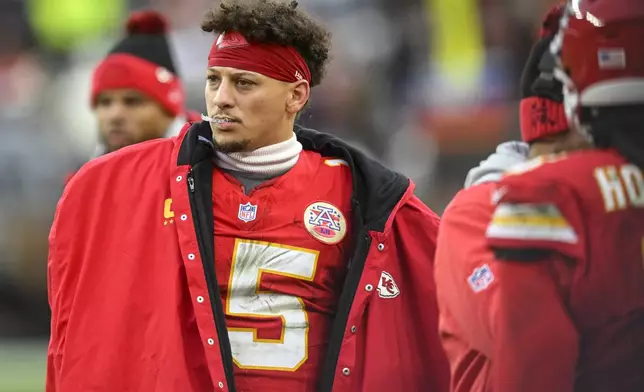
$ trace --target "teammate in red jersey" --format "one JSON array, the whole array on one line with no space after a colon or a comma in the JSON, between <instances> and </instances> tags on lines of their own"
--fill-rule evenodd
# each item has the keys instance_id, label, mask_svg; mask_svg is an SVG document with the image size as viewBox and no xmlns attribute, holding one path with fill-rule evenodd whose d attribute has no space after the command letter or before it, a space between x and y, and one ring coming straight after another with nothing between
<instances>
[{"instance_id":1,"label":"teammate in red jersey","mask_svg":"<svg viewBox=\"0 0 644 392\"><path fill-rule=\"evenodd\" d=\"M49 348L47 392L100 391L366 392L377 391L446 392L449 381L447 362L438 338L438 315L433 278L433 260L438 218L414 196L414 186L407 178L380 165L338 138L294 125L296 117L309 100L311 87L320 83L329 54L328 31L292 3L271 0L223 1L204 19L202 30L215 33L204 72L207 117L184 127L179 136L128 146L89 162L72 178L60 200L50 235L49 294L52 311L52 332Z\"/></svg>"},{"instance_id":2,"label":"teammate in red jersey","mask_svg":"<svg viewBox=\"0 0 644 392\"><path fill-rule=\"evenodd\" d=\"M470 269L452 272L452 284L468 289L444 291L441 272L443 245L439 237L437 280L442 305L444 296L448 305L441 308L459 320L455 334L465 340L452 342L453 352L470 355L457 362L451 354L453 365L468 364L452 370L460 376L471 375L471 390L492 391L644 391L644 253L644 178L642 174L644 142L640 128L644 117L644 51L638 41L644 31L644 6L632 2L598 0L593 2L577 1L566 7L560 31L551 44L556 66L555 72L564 85L564 99L567 117L572 128L594 142L595 149L567 154L550 155L527 163L504 177L489 193L489 204L479 203L492 216L485 230L485 240L468 246L478 246L478 252L470 253Z\"/></svg>"},{"instance_id":3,"label":"teammate in red jersey","mask_svg":"<svg viewBox=\"0 0 644 392\"><path fill-rule=\"evenodd\" d=\"M443 344L451 364L451 391L466 392L488 391L492 387L489 374L493 361L493 327L494 315L485 310L494 306L492 296L480 295L494 280L490 267L494 262L494 254L487 246L485 232L495 207L492 202L495 182L501 179L505 171L522 166L526 160L539 158L555 152L578 149L589 146L584 137L575 132L570 132L563 109L562 85L553 78L553 60L548 48L558 29L563 7L557 6L552 9L543 20L539 41L534 45L524 68L521 80L520 120L523 143L509 142L501 144L495 153L468 174L464 189L457 194L446 209L441 219L436 258L436 275L440 313L440 331Z\"/></svg>"}]
</instances>

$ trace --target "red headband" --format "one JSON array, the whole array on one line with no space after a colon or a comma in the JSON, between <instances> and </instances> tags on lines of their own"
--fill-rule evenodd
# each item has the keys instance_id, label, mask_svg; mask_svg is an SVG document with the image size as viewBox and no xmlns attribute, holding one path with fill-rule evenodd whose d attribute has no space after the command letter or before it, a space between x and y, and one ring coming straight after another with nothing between
<instances>
[{"instance_id":1,"label":"red headband","mask_svg":"<svg viewBox=\"0 0 644 392\"><path fill-rule=\"evenodd\" d=\"M523 142L531 142L542 137L555 134L560 133L569 129L564 109L563 104L546 98L536 97L529 97L521 100L520 107L520 125Z\"/></svg>"},{"instance_id":2,"label":"red headband","mask_svg":"<svg viewBox=\"0 0 644 392\"><path fill-rule=\"evenodd\" d=\"M259 73L277 80L288 82L294 82L304 79L311 83L311 76L310 71L305 61L293 47L268 44L249 43L241 33L232 31L220 34L212 46L208 58L208 67L218 66L236 68Z\"/></svg>"}]
</instances>

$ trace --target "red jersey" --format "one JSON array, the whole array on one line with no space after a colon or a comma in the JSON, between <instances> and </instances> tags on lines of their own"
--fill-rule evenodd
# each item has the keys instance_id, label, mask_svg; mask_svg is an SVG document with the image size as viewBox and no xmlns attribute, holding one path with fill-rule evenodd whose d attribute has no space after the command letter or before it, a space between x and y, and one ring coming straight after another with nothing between
<instances>
[{"instance_id":1,"label":"red jersey","mask_svg":"<svg viewBox=\"0 0 644 392\"><path fill-rule=\"evenodd\" d=\"M594 150L568 155L544 157L530 162L507 176L494 188L463 191L480 194L467 201L461 198L454 201L458 204L470 204L470 208L448 209L441 224L437 257L437 278L441 308L441 329L452 367L454 390L506 392L644 391L644 361L644 178L640 169L628 163L616 152ZM472 213L476 207L491 214L490 223L481 237L480 215L471 215L474 228L465 229L464 211ZM443 250L449 239L456 250ZM490 252L483 249L481 238L485 237ZM448 275L451 281L442 281Z\"/></svg>"},{"instance_id":2,"label":"red jersey","mask_svg":"<svg viewBox=\"0 0 644 392\"><path fill-rule=\"evenodd\" d=\"M350 202L352 189L350 171L347 165L338 160L325 159L315 152L303 151L296 165L286 174L262 184L246 195L240 183L227 174L215 169L213 181L214 186L215 248L216 272L224 306L235 368L235 380L238 391L315 391L326 352L330 330L346 271L345 253L350 231L347 217L351 216Z\"/></svg>"}]
</instances>

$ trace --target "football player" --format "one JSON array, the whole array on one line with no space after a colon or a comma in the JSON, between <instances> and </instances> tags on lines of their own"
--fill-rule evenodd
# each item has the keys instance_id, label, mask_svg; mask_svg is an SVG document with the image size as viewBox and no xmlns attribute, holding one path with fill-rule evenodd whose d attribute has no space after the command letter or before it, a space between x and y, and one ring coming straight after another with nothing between
<instances>
[{"instance_id":1,"label":"football player","mask_svg":"<svg viewBox=\"0 0 644 392\"><path fill-rule=\"evenodd\" d=\"M566 117L571 129L593 143L594 149L546 155L516 166L495 185L486 185L486 196L479 196L479 221L488 216L489 225L477 225L477 233L467 237L467 253L444 248L450 236L453 245L465 222L453 211L454 220L446 213L439 240L437 275L442 315L447 316L442 329L454 373L460 371L453 385L454 389L490 391L637 391L644 390L644 211L644 180L642 175L644 142L640 128L644 117L644 52L638 41L644 31L644 4L628 1L573 1L565 7L560 29L550 45L556 78L562 82ZM469 263L450 269L443 263L460 259L470 256ZM461 288L449 289L450 283Z\"/></svg>"},{"instance_id":2,"label":"football player","mask_svg":"<svg viewBox=\"0 0 644 392\"><path fill-rule=\"evenodd\" d=\"M98 142L91 159L130 145L158 138L176 136L186 121L199 119L199 114L185 109L185 93L176 69L171 49L167 39L168 23L164 16L152 9L132 12L126 23L126 35L110 51L94 70L92 75L90 98L91 107L98 126ZM66 175L65 184L74 176L75 171Z\"/></svg>"},{"instance_id":3,"label":"football player","mask_svg":"<svg viewBox=\"0 0 644 392\"><path fill-rule=\"evenodd\" d=\"M111 152L126 146L151 139L176 135L186 121L185 96L181 81L178 76L173 57L167 37L168 24L164 16L155 11L137 11L132 14L126 23L127 34L114 46L93 72L91 83L91 103L99 128L99 145L95 155Z\"/></svg>"}]
</instances>

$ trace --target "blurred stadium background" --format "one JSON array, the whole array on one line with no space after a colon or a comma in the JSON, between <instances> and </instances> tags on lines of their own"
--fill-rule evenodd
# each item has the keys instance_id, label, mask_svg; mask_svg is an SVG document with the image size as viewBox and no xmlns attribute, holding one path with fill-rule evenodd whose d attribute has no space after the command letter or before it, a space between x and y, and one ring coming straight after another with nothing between
<instances>
[{"instance_id":1,"label":"blurred stadium background","mask_svg":"<svg viewBox=\"0 0 644 392\"><path fill-rule=\"evenodd\" d=\"M334 34L333 59L324 84L313 90L312 106L302 118L303 124L344 137L374 156L414 179L423 200L439 214L461 185L467 170L488 154L499 141L518 137L518 79L543 13L556 0L300 0L300 5L326 22ZM214 3L208 0L1 0L0 9L0 392L44 391L46 345L48 334L48 307L46 299L47 233L66 173L87 159L95 145L95 125L88 105L89 79L93 67L122 33L122 25L129 11L150 6L167 14L173 29L171 37L180 72L187 84L190 108L203 111L203 89L206 55L213 39L198 28L203 12Z\"/></svg>"}]
</instances>

